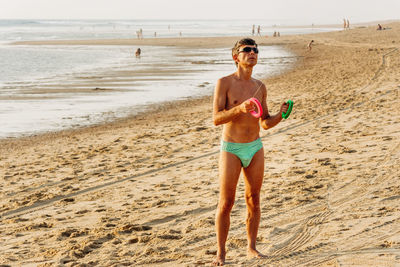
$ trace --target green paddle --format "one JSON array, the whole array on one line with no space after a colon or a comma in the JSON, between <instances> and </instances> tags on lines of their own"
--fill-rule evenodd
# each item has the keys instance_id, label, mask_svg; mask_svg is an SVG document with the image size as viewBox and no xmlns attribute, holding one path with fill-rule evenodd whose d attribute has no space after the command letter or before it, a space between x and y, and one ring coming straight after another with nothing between
<instances>
[{"instance_id":1,"label":"green paddle","mask_svg":"<svg viewBox=\"0 0 400 267\"><path fill-rule=\"evenodd\" d=\"M282 118L287 119L289 116L292 110L293 106L293 104L294 104L292 100L288 100L286 103L289 105L288 109L286 113L282 112Z\"/></svg>"}]
</instances>

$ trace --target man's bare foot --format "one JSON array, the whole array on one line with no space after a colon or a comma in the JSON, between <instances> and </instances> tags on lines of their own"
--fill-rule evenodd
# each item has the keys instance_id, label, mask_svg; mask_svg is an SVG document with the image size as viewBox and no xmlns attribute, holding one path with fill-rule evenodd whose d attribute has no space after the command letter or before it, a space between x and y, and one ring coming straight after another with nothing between
<instances>
[{"instance_id":1,"label":"man's bare foot","mask_svg":"<svg viewBox=\"0 0 400 267\"><path fill-rule=\"evenodd\" d=\"M215 266L223 266L225 263L225 254L217 254L217 256L215 260L213 261L212 265Z\"/></svg>"},{"instance_id":2,"label":"man's bare foot","mask_svg":"<svg viewBox=\"0 0 400 267\"><path fill-rule=\"evenodd\" d=\"M267 256L261 253L255 249L248 248L247 251L247 257L250 258L263 258L267 257Z\"/></svg>"}]
</instances>

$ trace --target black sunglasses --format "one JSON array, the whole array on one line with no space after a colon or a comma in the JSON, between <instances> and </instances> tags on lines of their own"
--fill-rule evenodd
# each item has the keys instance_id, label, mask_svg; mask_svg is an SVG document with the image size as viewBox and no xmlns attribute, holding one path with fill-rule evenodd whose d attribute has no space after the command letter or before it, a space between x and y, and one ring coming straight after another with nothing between
<instances>
[{"instance_id":1,"label":"black sunglasses","mask_svg":"<svg viewBox=\"0 0 400 267\"><path fill-rule=\"evenodd\" d=\"M252 51L256 54L260 53L259 52L258 48L254 47L245 47L241 50L237 52L240 53L242 52L249 53Z\"/></svg>"}]
</instances>

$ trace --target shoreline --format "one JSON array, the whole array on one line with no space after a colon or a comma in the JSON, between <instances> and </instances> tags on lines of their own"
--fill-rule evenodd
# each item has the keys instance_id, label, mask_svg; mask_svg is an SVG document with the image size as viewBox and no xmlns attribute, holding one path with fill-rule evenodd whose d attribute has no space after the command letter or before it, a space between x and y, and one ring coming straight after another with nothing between
<instances>
[{"instance_id":1,"label":"shoreline","mask_svg":"<svg viewBox=\"0 0 400 267\"><path fill-rule=\"evenodd\" d=\"M265 259L246 259L244 184L240 177L227 247L227 263L250 266L281 265L333 266L339 262L343 265L379 266L385 264L400 264L400 236L397 231L400 226L400 210L397 204L400 193L400 184L398 180L400 152L400 104L398 100L400 92L400 23L392 23L388 31L377 31L372 27L336 32L269 38L258 43L280 44L300 57L293 68L281 75L266 79L269 112L275 114L281 102L290 98L295 102L290 118L271 130L261 132L265 151L266 170L261 195L261 219L257 247L269 257ZM0 217L0 246L4 248L0 253L0 262L6 264L28 264L33 262L44 266L62 264L136 265L179 266L211 263L216 254L214 226L215 207L218 200L218 154L221 128L212 125L212 95L201 98L172 102L151 113L143 114L108 124L7 141L0 141L0 177L4 177L0 191L0 216L24 208L19 214ZM316 40L311 52L306 47L310 39ZM220 40L217 45L231 40ZM34 206L45 202L39 209Z\"/></svg>"},{"instance_id":2,"label":"shoreline","mask_svg":"<svg viewBox=\"0 0 400 267\"><path fill-rule=\"evenodd\" d=\"M20 143L28 143L47 142L50 138L50 140L77 134L77 135L89 131L100 131L108 129L123 127L126 124L137 119L142 120L146 117L152 117L152 114L158 114L164 111L179 108L183 108L194 104L198 102L202 103L210 100L211 96L202 96L198 97L191 97L187 99L160 102L160 104L155 107L147 107L147 109L134 115L118 118L108 122L102 122L90 125L87 125L79 127L56 131L51 131L25 136L0 138L0 152L3 148L6 150L11 148Z\"/></svg>"}]
</instances>

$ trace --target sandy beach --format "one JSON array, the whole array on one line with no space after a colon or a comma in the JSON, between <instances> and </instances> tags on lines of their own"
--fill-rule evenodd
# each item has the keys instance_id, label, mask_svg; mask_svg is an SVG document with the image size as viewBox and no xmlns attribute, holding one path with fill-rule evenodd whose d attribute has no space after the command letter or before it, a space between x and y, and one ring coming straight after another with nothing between
<instances>
[{"instance_id":1,"label":"sandy beach","mask_svg":"<svg viewBox=\"0 0 400 267\"><path fill-rule=\"evenodd\" d=\"M400 22L384 25L388 30L377 31L375 26L354 28L344 31L304 35L254 38L260 44L280 45L299 56L295 67L280 75L264 80L268 90L268 105L271 113L276 114L281 102L291 98L295 104L291 116L273 129L261 132L265 153L265 172L261 198L262 214L258 238L258 249L269 257L262 259L246 259L246 244L244 184L241 176L232 215L226 262L228 266L400 266L400 111ZM214 218L218 197L218 162L221 128L212 124L212 95L202 98L173 102L151 109L146 113L107 124L23 138L0 140L0 266L209 266L216 254ZM166 45L193 47L232 47L238 37L216 38L176 38L135 40L57 41L58 44L96 44L123 45L127 44ZM306 49L311 39L316 43L310 52ZM43 41L28 44L37 45L57 43Z\"/></svg>"}]
</instances>

